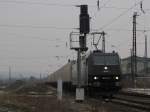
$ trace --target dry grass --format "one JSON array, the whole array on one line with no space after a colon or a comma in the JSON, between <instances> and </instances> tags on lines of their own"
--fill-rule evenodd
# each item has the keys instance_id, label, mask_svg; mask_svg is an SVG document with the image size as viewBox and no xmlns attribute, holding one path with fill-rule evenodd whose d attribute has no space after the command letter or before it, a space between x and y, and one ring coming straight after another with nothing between
<instances>
[{"instance_id":1,"label":"dry grass","mask_svg":"<svg viewBox=\"0 0 150 112\"><path fill-rule=\"evenodd\" d=\"M6 93L4 94L0 94L0 107L10 108L9 109L11 110L15 110L17 112L30 112L30 109L24 104L17 101L17 97L14 95L8 94L10 93Z\"/></svg>"},{"instance_id":2,"label":"dry grass","mask_svg":"<svg viewBox=\"0 0 150 112\"><path fill-rule=\"evenodd\" d=\"M73 98L68 97L64 96L62 101L58 101L55 92L56 94L56 91L52 89L46 87L43 89L42 90L40 89L44 87L38 85L38 86L30 87L26 88L26 85L25 88L17 89L18 90L14 92L14 89L13 91L7 90L8 92L0 93L0 107L3 106L17 111L13 111L15 112L97 112L93 106L92 110L88 105L75 103ZM38 94L29 94L30 91L34 91L33 90ZM47 92L53 93L50 95L46 95ZM31 89L28 89L29 88Z\"/></svg>"},{"instance_id":3,"label":"dry grass","mask_svg":"<svg viewBox=\"0 0 150 112\"><path fill-rule=\"evenodd\" d=\"M18 112L69 112L72 110L69 107L69 103L65 101L59 101L55 99L58 99L54 96L47 96L41 95L37 96L27 95L21 95L11 94L7 93L9 94L1 94L0 97L0 104L1 104L0 106L11 108L18 110L21 110Z\"/></svg>"}]
</instances>

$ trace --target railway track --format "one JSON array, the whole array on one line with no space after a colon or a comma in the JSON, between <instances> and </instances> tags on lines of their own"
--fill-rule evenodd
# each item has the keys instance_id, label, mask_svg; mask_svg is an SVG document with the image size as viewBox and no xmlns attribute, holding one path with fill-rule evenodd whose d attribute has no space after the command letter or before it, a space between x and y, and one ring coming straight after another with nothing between
<instances>
[{"instance_id":1,"label":"railway track","mask_svg":"<svg viewBox=\"0 0 150 112\"><path fill-rule=\"evenodd\" d=\"M96 97L92 98L88 97L88 101L90 105L91 104L96 105L96 107L100 107L106 111L108 107L110 110L107 112L117 112L115 111L120 112L150 112L150 96L144 95L133 93L134 94L130 93L120 93L116 95L114 95L112 99L108 99L104 100L104 99L100 97Z\"/></svg>"},{"instance_id":2,"label":"railway track","mask_svg":"<svg viewBox=\"0 0 150 112\"><path fill-rule=\"evenodd\" d=\"M89 104L92 108L92 110L104 110L106 112L117 112L115 111L120 112L150 112L150 96L142 94L133 93L129 93L121 92L119 93L115 95L114 95L112 99L108 99L106 100L99 96L100 95L95 95L92 97L86 96L86 98L84 99L86 99L84 103L87 104ZM71 94L69 94L70 97L74 97L72 99L75 97ZM92 111L95 112L97 111Z\"/></svg>"},{"instance_id":3,"label":"railway track","mask_svg":"<svg viewBox=\"0 0 150 112\"><path fill-rule=\"evenodd\" d=\"M149 112L150 110L150 96L138 94L126 93L121 93L119 94L114 96L112 100L110 101L113 103L129 107L141 110L148 111Z\"/></svg>"}]
</instances>

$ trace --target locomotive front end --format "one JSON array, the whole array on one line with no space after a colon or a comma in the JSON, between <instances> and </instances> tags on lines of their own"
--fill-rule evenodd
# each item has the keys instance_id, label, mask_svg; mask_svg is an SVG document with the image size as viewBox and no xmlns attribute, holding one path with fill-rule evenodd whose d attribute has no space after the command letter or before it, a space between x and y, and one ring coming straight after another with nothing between
<instances>
[{"instance_id":1,"label":"locomotive front end","mask_svg":"<svg viewBox=\"0 0 150 112\"><path fill-rule=\"evenodd\" d=\"M97 53L93 53L89 58L88 71L88 83L89 87L97 89L95 90L98 91L103 91L116 92L121 88L120 84L121 76L120 78L121 74L120 63L120 59L117 53L103 53L95 52Z\"/></svg>"}]
</instances>

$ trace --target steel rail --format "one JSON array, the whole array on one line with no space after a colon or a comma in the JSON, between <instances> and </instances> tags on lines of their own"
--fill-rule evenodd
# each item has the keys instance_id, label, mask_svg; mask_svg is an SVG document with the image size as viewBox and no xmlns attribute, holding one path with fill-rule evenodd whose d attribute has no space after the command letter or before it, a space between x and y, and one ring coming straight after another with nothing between
<instances>
[{"instance_id":1,"label":"steel rail","mask_svg":"<svg viewBox=\"0 0 150 112\"><path fill-rule=\"evenodd\" d=\"M147 95L134 94L128 93L130 94L124 93L120 93L122 94L115 95L111 101L113 103L122 105L127 106L133 108L140 109L141 110L150 111L150 100L149 99L150 97L147 97Z\"/></svg>"}]
</instances>

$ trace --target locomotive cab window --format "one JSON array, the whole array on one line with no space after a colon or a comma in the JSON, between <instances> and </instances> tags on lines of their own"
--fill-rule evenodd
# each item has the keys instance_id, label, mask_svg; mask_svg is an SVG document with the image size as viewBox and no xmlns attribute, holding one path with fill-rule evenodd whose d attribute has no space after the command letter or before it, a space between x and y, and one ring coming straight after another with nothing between
<instances>
[{"instance_id":1,"label":"locomotive cab window","mask_svg":"<svg viewBox=\"0 0 150 112\"><path fill-rule=\"evenodd\" d=\"M105 59L106 65L118 65L119 64L119 60L118 56L105 56L106 58Z\"/></svg>"},{"instance_id":2,"label":"locomotive cab window","mask_svg":"<svg viewBox=\"0 0 150 112\"><path fill-rule=\"evenodd\" d=\"M103 56L95 55L93 58L93 64L96 65L118 65L119 64L119 60L118 56L114 56L110 55Z\"/></svg>"},{"instance_id":3,"label":"locomotive cab window","mask_svg":"<svg viewBox=\"0 0 150 112\"><path fill-rule=\"evenodd\" d=\"M105 60L104 56L100 56L96 55L93 57L93 61L94 65L104 65L105 64Z\"/></svg>"}]
</instances>

